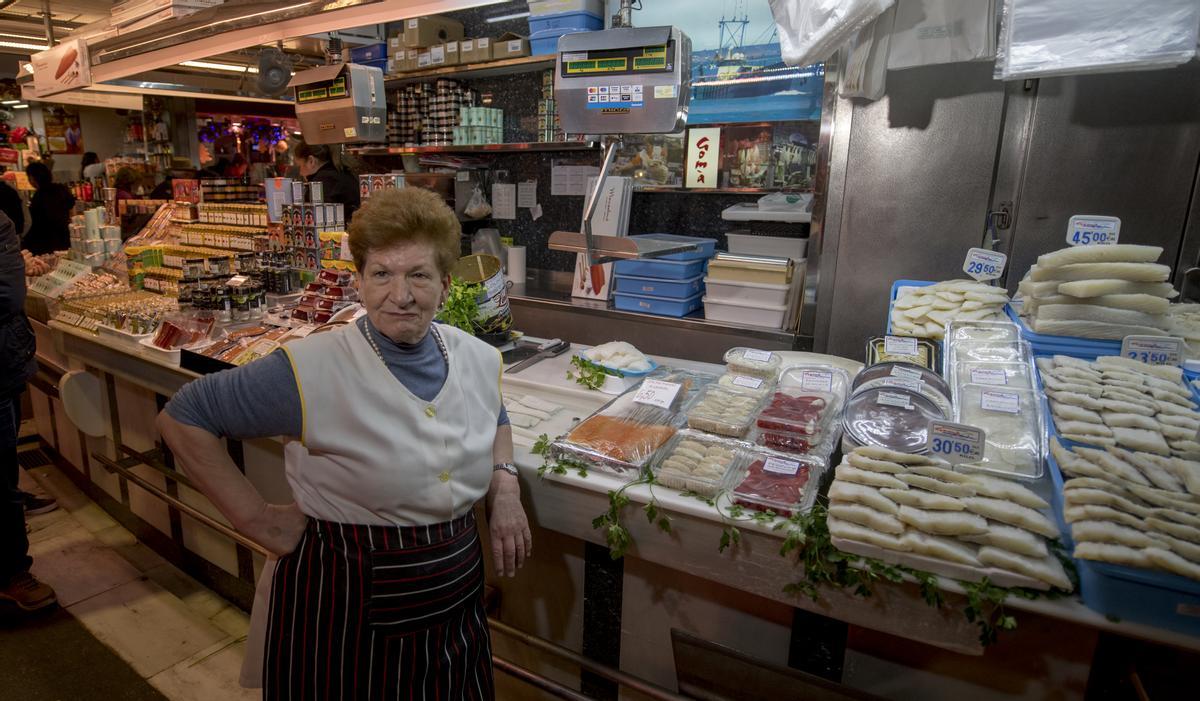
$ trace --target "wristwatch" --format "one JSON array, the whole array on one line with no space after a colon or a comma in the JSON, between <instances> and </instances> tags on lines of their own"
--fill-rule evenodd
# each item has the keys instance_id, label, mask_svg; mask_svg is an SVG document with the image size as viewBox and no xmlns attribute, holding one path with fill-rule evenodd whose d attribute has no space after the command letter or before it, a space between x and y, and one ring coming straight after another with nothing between
<instances>
[{"instance_id":1,"label":"wristwatch","mask_svg":"<svg viewBox=\"0 0 1200 701\"><path fill-rule=\"evenodd\" d=\"M501 463L493 464L493 471L502 470L516 477L519 476L518 470L514 464L510 462L505 462Z\"/></svg>"}]
</instances>

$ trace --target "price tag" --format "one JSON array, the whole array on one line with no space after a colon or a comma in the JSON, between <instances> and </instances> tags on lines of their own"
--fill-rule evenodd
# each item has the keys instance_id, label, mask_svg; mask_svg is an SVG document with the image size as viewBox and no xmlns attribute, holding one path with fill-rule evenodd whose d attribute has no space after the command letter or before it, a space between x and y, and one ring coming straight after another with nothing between
<instances>
[{"instance_id":1,"label":"price tag","mask_svg":"<svg viewBox=\"0 0 1200 701\"><path fill-rule=\"evenodd\" d=\"M754 389L759 389L762 385L764 381L762 378L743 376L735 376L732 380L732 385Z\"/></svg>"},{"instance_id":2,"label":"price tag","mask_svg":"<svg viewBox=\"0 0 1200 701\"><path fill-rule=\"evenodd\" d=\"M981 461L984 455L986 432L980 428L944 421L935 420L930 422L927 445L929 454L944 459L953 464L972 463Z\"/></svg>"},{"instance_id":3,"label":"price tag","mask_svg":"<svg viewBox=\"0 0 1200 701\"><path fill-rule=\"evenodd\" d=\"M770 457L765 460L763 467L764 471L791 476L796 475L800 467L799 461Z\"/></svg>"},{"instance_id":4,"label":"price tag","mask_svg":"<svg viewBox=\"0 0 1200 701\"><path fill-rule=\"evenodd\" d=\"M879 393L877 400L877 404L902 408L908 410L912 409L908 396L896 393L883 391Z\"/></svg>"},{"instance_id":5,"label":"price tag","mask_svg":"<svg viewBox=\"0 0 1200 701\"><path fill-rule=\"evenodd\" d=\"M1118 243L1121 220L1116 217L1096 215L1075 215L1070 218L1066 236L1066 243L1072 246L1101 245L1114 245Z\"/></svg>"},{"instance_id":6,"label":"price tag","mask_svg":"<svg viewBox=\"0 0 1200 701\"><path fill-rule=\"evenodd\" d=\"M1154 365L1165 365L1178 366L1182 362L1184 339L1176 337L1143 335L1129 335L1122 340L1121 356Z\"/></svg>"},{"instance_id":7,"label":"price tag","mask_svg":"<svg viewBox=\"0 0 1200 701\"><path fill-rule=\"evenodd\" d=\"M801 390L808 391L831 392L832 388L832 373L827 371L807 370L801 371Z\"/></svg>"},{"instance_id":8,"label":"price tag","mask_svg":"<svg viewBox=\"0 0 1200 701\"><path fill-rule=\"evenodd\" d=\"M1003 274L1007 259L1006 254L981 248L970 248L961 270L979 282L1000 278Z\"/></svg>"},{"instance_id":9,"label":"price tag","mask_svg":"<svg viewBox=\"0 0 1200 701\"><path fill-rule=\"evenodd\" d=\"M884 341L884 354L889 356L894 355L918 357L918 340L914 337L885 336Z\"/></svg>"},{"instance_id":10,"label":"price tag","mask_svg":"<svg viewBox=\"0 0 1200 701\"><path fill-rule=\"evenodd\" d=\"M922 393L924 382L920 380L914 380L898 377L889 377L883 378L879 381L881 385L891 387L899 387L917 393Z\"/></svg>"},{"instance_id":11,"label":"price tag","mask_svg":"<svg viewBox=\"0 0 1200 701\"><path fill-rule=\"evenodd\" d=\"M1012 392L996 391L983 391L981 398L981 407L983 410L1015 414L1020 413L1020 395Z\"/></svg>"},{"instance_id":12,"label":"price tag","mask_svg":"<svg viewBox=\"0 0 1200 701\"><path fill-rule=\"evenodd\" d=\"M743 355L744 359L759 362L770 362L773 356L772 352L757 350L751 350L747 349Z\"/></svg>"},{"instance_id":13,"label":"price tag","mask_svg":"<svg viewBox=\"0 0 1200 701\"><path fill-rule=\"evenodd\" d=\"M681 388L682 384L666 382L660 380L646 379L634 396L634 402L658 407L666 409L670 407Z\"/></svg>"},{"instance_id":14,"label":"price tag","mask_svg":"<svg viewBox=\"0 0 1200 701\"><path fill-rule=\"evenodd\" d=\"M891 377L901 378L916 381L923 381L923 375L921 371L914 368L909 368L897 365L893 367L890 372Z\"/></svg>"},{"instance_id":15,"label":"price tag","mask_svg":"<svg viewBox=\"0 0 1200 701\"><path fill-rule=\"evenodd\" d=\"M976 384L997 385L1007 385L1007 374L1003 369L991 368L971 368L971 381Z\"/></svg>"}]
</instances>

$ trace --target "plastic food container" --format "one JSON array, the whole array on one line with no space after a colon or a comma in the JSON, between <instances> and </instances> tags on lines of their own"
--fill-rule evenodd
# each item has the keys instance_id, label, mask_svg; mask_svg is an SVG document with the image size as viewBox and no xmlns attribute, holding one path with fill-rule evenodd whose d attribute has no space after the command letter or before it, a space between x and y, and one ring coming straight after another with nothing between
<instances>
[{"instance_id":1,"label":"plastic food container","mask_svg":"<svg viewBox=\"0 0 1200 701\"><path fill-rule=\"evenodd\" d=\"M908 362L887 361L879 363L863 369L854 379L851 389L855 390L883 379L892 379L907 380L925 384L940 394L948 401L952 398L952 390L948 382L938 373L930 369Z\"/></svg>"},{"instance_id":2,"label":"plastic food container","mask_svg":"<svg viewBox=\"0 0 1200 701\"><path fill-rule=\"evenodd\" d=\"M866 365L870 366L883 362L908 362L933 370L941 367L940 345L929 339L898 336L878 336L868 340L865 356L867 360Z\"/></svg>"},{"instance_id":3,"label":"plastic food container","mask_svg":"<svg viewBox=\"0 0 1200 701\"><path fill-rule=\"evenodd\" d=\"M681 490L688 490L711 497L720 492L728 473L738 462L738 450L743 445L737 442L686 429L677 433L658 453L651 468L657 481L665 486Z\"/></svg>"},{"instance_id":4,"label":"plastic food container","mask_svg":"<svg viewBox=\"0 0 1200 701\"><path fill-rule=\"evenodd\" d=\"M710 281L732 281L774 284L790 284L793 272L793 266L789 258L772 259L768 257L759 257L762 261L724 259L719 256L709 263L708 272Z\"/></svg>"},{"instance_id":5,"label":"plastic food container","mask_svg":"<svg viewBox=\"0 0 1200 701\"><path fill-rule=\"evenodd\" d=\"M675 408L681 399L677 396L669 409L634 402L636 390L621 395L597 412L580 423L563 438L552 444L552 455L556 457L568 457L579 460L598 470L631 477L636 476L655 452L672 437L680 427Z\"/></svg>"},{"instance_id":6,"label":"plastic food container","mask_svg":"<svg viewBox=\"0 0 1200 701\"><path fill-rule=\"evenodd\" d=\"M784 452L805 454L821 452L820 448L828 441L828 431L831 420L837 409L836 398L830 393L779 389L760 413L756 421L757 431L755 441L759 444Z\"/></svg>"},{"instance_id":7,"label":"plastic food container","mask_svg":"<svg viewBox=\"0 0 1200 701\"><path fill-rule=\"evenodd\" d=\"M788 237L747 234L727 233L726 238L730 253L782 257L788 257L794 260L804 260L809 239Z\"/></svg>"},{"instance_id":8,"label":"plastic food container","mask_svg":"<svg viewBox=\"0 0 1200 701\"><path fill-rule=\"evenodd\" d=\"M1020 329L1014 324L1008 322L966 321L952 320L946 328L945 338L946 342L951 343L962 341L1003 341L1016 342L1021 340Z\"/></svg>"},{"instance_id":9,"label":"plastic food container","mask_svg":"<svg viewBox=\"0 0 1200 701\"><path fill-rule=\"evenodd\" d=\"M629 238L635 240L642 239L694 244L699 247L695 250L658 256L655 260L687 261L709 259L714 255L717 239L695 237L662 233L631 235Z\"/></svg>"},{"instance_id":10,"label":"plastic food container","mask_svg":"<svg viewBox=\"0 0 1200 701\"><path fill-rule=\"evenodd\" d=\"M528 23L531 36L541 36L557 29L561 35L562 30L584 30L591 31L603 29L604 21L601 15L585 11L569 11L529 17Z\"/></svg>"},{"instance_id":11,"label":"plastic food container","mask_svg":"<svg viewBox=\"0 0 1200 701\"><path fill-rule=\"evenodd\" d=\"M1044 472L1042 439L1044 432L1039 394L1032 390L967 383L959 388L959 398L955 420L960 423L983 428L987 433L983 460L978 463L964 464L964 467L978 469L1020 479L1031 480L1040 478Z\"/></svg>"},{"instance_id":12,"label":"plastic food container","mask_svg":"<svg viewBox=\"0 0 1200 701\"><path fill-rule=\"evenodd\" d=\"M771 306L753 303L743 303L721 302L705 297L703 301L706 319L710 320L750 326L777 329L782 327L788 311L788 306ZM706 281L706 285L713 286L713 281L710 276Z\"/></svg>"},{"instance_id":13,"label":"plastic food container","mask_svg":"<svg viewBox=\"0 0 1200 701\"><path fill-rule=\"evenodd\" d=\"M945 420L950 418L937 404L918 392L896 387L878 387L858 390L847 402L843 423L846 434L853 444L860 446L878 446L906 453L924 453L926 449L929 422L933 420Z\"/></svg>"},{"instance_id":14,"label":"plastic food container","mask_svg":"<svg viewBox=\"0 0 1200 701\"><path fill-rule=\"evenodd\" d=\"M730 373L760 377L774 381L782 364L782 358L778 353L742 347L736 347L727 351L723 358Z\"/></svg>"},{"instance_id":15,"label":"plastic food container","mask_svg":"<svg viewBox=\"0 0 1200 701\"><path fill-rule=\"evenodd\" d=\"M703 295L699 293L684 299L678 299L645 295L613 293L614 307L620 310L675 317L684 317L700 309Z\"/></svg>"},{"instance_id":16,"label":"plastic food container","mask_svg":"<svg viewBox=\"0 0 1200 701\"><path fill-rule=\"evenodd\" d=\"M1029 344L1023 341L1014 342L1010 341L958 341L951 346L951 362L955 364L967 362L1013 363L1026 362L1031 356Z\"/></svg>"},{"instance_id":17,"label":"plastic food container","mask_svg":"<svg viewBox=\"0 0 1200 701\"><path fill-rule=\"evenodd\" d=\"M731 480L734 503L762 512L770 511L785 517L805 512L811 508L816 497L819 478L825 467L824 460L795 456L785 456L764 451L751 453L747 464L736 471Z\"/></svg>"},{"instance_id":18,"label":"plastic food container","mask_svg":"<svg viewBox=\"0 0 1200 701\"><path fill-rule=\"evenodd\" d=\"M736 438L740 438L746 435L765 399L764 393L717 384L711 384L704 388L686 415L689 428Z\"/></svg>"},{"instance_id":19,"label":"plastic food container","mask_svg":"<svg viewBox=\"0 0 1200 701\"><path fill-rule=\"evenodd\" d=\"M791 288L791 284L776 284L714 280L706 283L706 304L759 305L770 307L786 306L788 294Z\"/></svg>"},{"instance_id":20,"label":"plastic food container","mask_svg":"<svg viewBox=\"0 0 1200 701\"><path fill-rule=\"evenodd\" d=\"M1034 388L1033 371L1028 363L998 363L970 361L956 363L953 369L956 384L961 387L970 384L995 386L999 388L1009 387L1019 389L1029 390Z\"/></svg>"},{"instance_id":21,"label":"plastic food container","mask_svg":"<svg viewBox=\"0 0 1200 701\"><path fill-rule=\"evenodd\" d=\"M698 275L686 280L665 280L658 278L616 275L614 279L614 291L621 294L644 295L662 298L683 299L689 298L705 292L704 276Z\"/></svg>"},{"instance_id":22,"label":"plastic food container","mask_svg":"<svg viewBox=\"0 0 1200 701\"><path fill-rule=\"evenodd\" d=\"M704 273L706 260L700 259L682 261L655 259L619 260L614 263L614 275L641 277L651 277L676 280L686 280Z\"/></svg>"},{"instance_id":23,"label":"plastic food container","mask_svg":"<svg viewBox=\"0 0 1200 701\"><path fill-rule=\"evenodd\" d=\"M762 397L770 395L774 390L775 382L764 378L736 373L731 371L721 376L718 381L721 386L733 388Z\"/></svg>"}]
</instances>

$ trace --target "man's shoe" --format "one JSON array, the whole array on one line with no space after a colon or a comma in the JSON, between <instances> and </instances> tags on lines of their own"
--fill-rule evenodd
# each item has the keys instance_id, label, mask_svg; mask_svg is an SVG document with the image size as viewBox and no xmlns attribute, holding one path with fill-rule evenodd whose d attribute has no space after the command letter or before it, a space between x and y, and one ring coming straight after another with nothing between
<instances>
[{"instance_id":1,"label":"man's shoe","mask_svg":"<svg viewBox=\"0 0 1200 701\"><path fill-rule=\"evenodd\" d=\"M22 572L12 577L7 586L0 590L0 603L8 602L25 611L30 612L41 610L56 604L57 600L55 592L51 587L40 581L28 572Z\"/></svg>"},{"instance_id":2,"label":"man's shoe","mask_svg":"<svg viewBox=\"0 0 1200 701\"><path fill-rule=\"evenodd\" d=\"M24 503L24 510L27 515L35 515L49 512L58 508L58 504L56 500L50 497L43 497L27 492L22 492Z\"/></svg>"}]
</instances>

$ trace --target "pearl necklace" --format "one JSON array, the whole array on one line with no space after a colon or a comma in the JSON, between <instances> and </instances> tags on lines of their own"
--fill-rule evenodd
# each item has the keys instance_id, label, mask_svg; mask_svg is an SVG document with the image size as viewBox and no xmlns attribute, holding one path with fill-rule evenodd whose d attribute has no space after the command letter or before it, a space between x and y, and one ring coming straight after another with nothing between
<instances>
[{"instance_id":1,"label":"pearl necklace","mask_svg":"<svg viewBox=\"0 0 1200 701\"><path fill-rule=\"evenodd\" d=\"M369 319L363 316L363 325L360 327L368 342L371 347L383 364L387 367L387 362L376 342L369 326ZM449 355L443 340L436 328L436 324L431 323L430 330L446 365L449 369Z\"/></svg>"}]
</instances>

